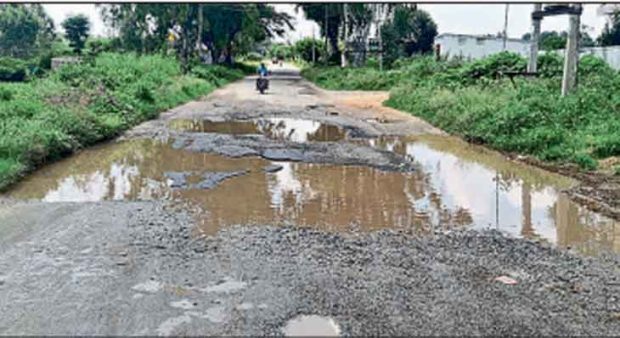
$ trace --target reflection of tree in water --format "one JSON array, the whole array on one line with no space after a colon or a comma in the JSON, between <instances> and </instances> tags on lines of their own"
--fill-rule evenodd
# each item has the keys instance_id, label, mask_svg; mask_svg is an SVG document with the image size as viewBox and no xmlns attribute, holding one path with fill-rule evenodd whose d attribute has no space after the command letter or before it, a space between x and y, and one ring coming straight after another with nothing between
<instances>
[{"instance_id":1,"label":"reflection of tree in water","mask_svg":"<svg viewBox=\"0 0 620 338\"><path fill-rule=\"evenodd\" d=\"M313 133L309 133L307 136L309 141L313 141L317 142L322 141L335 141L344 139L346 135L346 131L343 129L337 126L325 124L321 124L319 128Z\"/></svg>"}]
</instances>

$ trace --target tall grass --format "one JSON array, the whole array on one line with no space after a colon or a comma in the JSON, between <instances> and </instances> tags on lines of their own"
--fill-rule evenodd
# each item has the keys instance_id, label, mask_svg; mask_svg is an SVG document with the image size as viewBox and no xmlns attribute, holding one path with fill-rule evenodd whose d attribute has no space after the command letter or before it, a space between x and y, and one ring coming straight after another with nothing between
<instances>
[{"instance_id":1,"label":"tall grass","mask_svg":"<svg viewBox=\"0 0 620 338\"><path fill-rule=\"evenodd\" d=\"M204 66L194 67L194 73L182 76L177 60L159 56L138 56L131 54L119 54L107 53L99 56L93 62L66 66L44 78L25 83L0 83L0 188L5 187L42 162L59 158L78 149L115 136L134 125L157 116L159 112L208 93L216 87L244 76L244 70Z\"/></svg>"}]
</instances>

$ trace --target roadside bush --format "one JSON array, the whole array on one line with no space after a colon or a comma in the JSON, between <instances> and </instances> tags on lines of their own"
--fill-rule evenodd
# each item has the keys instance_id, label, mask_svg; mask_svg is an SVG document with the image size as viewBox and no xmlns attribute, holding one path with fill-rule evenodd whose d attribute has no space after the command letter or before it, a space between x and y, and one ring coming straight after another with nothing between
<instances>
[{"instance_id":1,"label":"roadside bush","mask_svg":"<svg viewBox=\"0 0 620 338\"><path fill-rule=\"evenodd\" d=\"M527 66L527 61L521 56L515 53L504 51L482 59L467 63L461 68L461 74L463 81L468 82L482 78L487 78L494 79L499 77L503 72L512 71L525 71Z\"/></svg>"},{"instance_id":2,"label":"roadside bush","mask_svg":"<svg viewBox=\"0 0 620 338\"><path fill-rule=\"evenodd\" d=\"M338 67L318 67L314 68L307 68L302 71L302 75L307 78L316 83L320 86L328 89L343 90L386 90L390 88L395 84L398 77L398 73L393 71L380 72L378 69L366 67L358 68L350 68L342 69Z\"/></svg>"},{"instance_id":3,"label":"roadside bush","mask_svg":"<svg viewBox=\"0 0 620 338\"><path fill-rule=\"evenodd\" d=\"M555 52L547 52L538 56L537 63L538 73L543 77L548 77L561 76L563 69L563 57Z\"/></svg>"},{"instance_id":4,"label":"roadside bush","mask_svg":"<svg viewBox=\"0 0 620 338\"><path fill-rule=\"evenodd\" d=\"M600 74L604 74L615 73L615 71L602 59L596 56L592 55L586 55L581 57L579 61L579 68L578 66L579 75Z\"/></svg>"},{"instance_id":5,"label":"roadside bush","mask_svg":"<svg viewBox=\"0 0 620 338\"><path fill-rule=\"evenodd\" d=\"M10 101L13 97L13 91L9 88L2 86L0 86L0 101Z\"/></svg>"},{"instance_id":6,"label":"roadside bush","mask_svg":"<svg viewBox=\"0 0 620 338\"><path fill-rule=\"evenodd\" d=\"M106 52L110 52L114 50L113 40L108 38L89 38L86 42L86 53L95 56L101 53Z\"/></svg>"},{"instance_id":7,"label":"roadside bush","mask_svg":"<svg viewBox=\"0 0 620 338\"><path fill-rule=\"evenodd\" d=\"M27 70L27 65L24 61L17 59L8 57L0 58L0 81L20 82L26 80Z\"/></svg>"},{"instance_id":8,"label":"roadside bush","mask_svg":"<svg viewBox=\"0 0 620 338\"><path fill-rule=\"evenodd\" d=\"M294 46L294 51L295 55L302 59L303 61L308 62L312 62L313 49L314 47L314 52L315 60L318 61L325 55L324 44L321 40L309 38L305 38L296 42Z\"/></svg>"},{"instance_id":9,"label":"roadside bush","mask_svg":"<svg viewBox=\"0 0 620 338\"><path fill-rule=\"evenodd\" d=\"M252 61L257 62L263 60L263 55L259 54L261 53L253 52L248 52L244 57L244 59L248 61Z\"/></svg>"}]
</instances>

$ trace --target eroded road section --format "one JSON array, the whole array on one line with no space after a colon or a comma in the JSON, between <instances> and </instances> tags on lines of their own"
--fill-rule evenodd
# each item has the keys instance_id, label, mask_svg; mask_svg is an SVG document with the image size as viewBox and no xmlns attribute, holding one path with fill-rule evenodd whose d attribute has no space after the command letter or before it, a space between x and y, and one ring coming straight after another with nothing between
<instances>
[{"instance_id":1,"label":"eroded road section","mask_svg":"<svg viewBox=\"0 0 620 338\"><path fill-rule=\"evenodd\" d=\"M302 80L294 68L277 68L267 95L255 93L252 77L222 88L204 100L188 103L131 130L118 140L95 147L40 169L6 193L0 206L0 334L104 334L108 335L313 334L607 334L620 332L620 272L616 253L620 250L619 223L575 204L561 191L577 184L573 180L507 160L496 153L466 144L409 115L373 104L378 93L325 92Z\"/></svg>"}]
</instances>

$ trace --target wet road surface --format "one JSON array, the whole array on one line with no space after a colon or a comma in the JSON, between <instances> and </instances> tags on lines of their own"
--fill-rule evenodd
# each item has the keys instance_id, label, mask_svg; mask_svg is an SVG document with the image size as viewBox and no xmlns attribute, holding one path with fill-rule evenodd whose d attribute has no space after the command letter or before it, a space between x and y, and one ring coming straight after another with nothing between
<instances>
[{"instance_id":1,"label":"wet road surface","mask_svg":"<svg viewBox=\"0 0 620 338\"><path fill-rule=\"evenodd\" d=\"M117 141L97 146L38 170L7 192L0 207L0 300L3 305L0 333L13 334L320 334L528 333L603 334L618 328L618 307L613 305L619 273L615 252L620 252L620 230L618 222L589 211L570 201L561 191L577 184L570 179L510 161L498 154L448 136L414 117L392 110L351 104L352 97L372 94L325 92L300 79L293 69L284 69L272 79L271 90L263 97L253 92L252 77L221 89L202 101L188 103L131 130ZM506 274L519 281L517 286L504 286L493 279ZM477 309L447 319L449 302L458 310ZM563 306L569 309L541 317L539 312ZM436 314L441 320L420 316L428 311ZM418 316L418 328L411 325L413 316ZM500 232L466 232L470 230L498 230ZM497 293L491 298L481 296L490 291ZM473 293L465 304L463 293ZM428 298L416 291L416 287L428 293ZM551 264L557 267L542 273ZM531 299L532 289L539 298Z\"/></svg>"}]
</instances>

